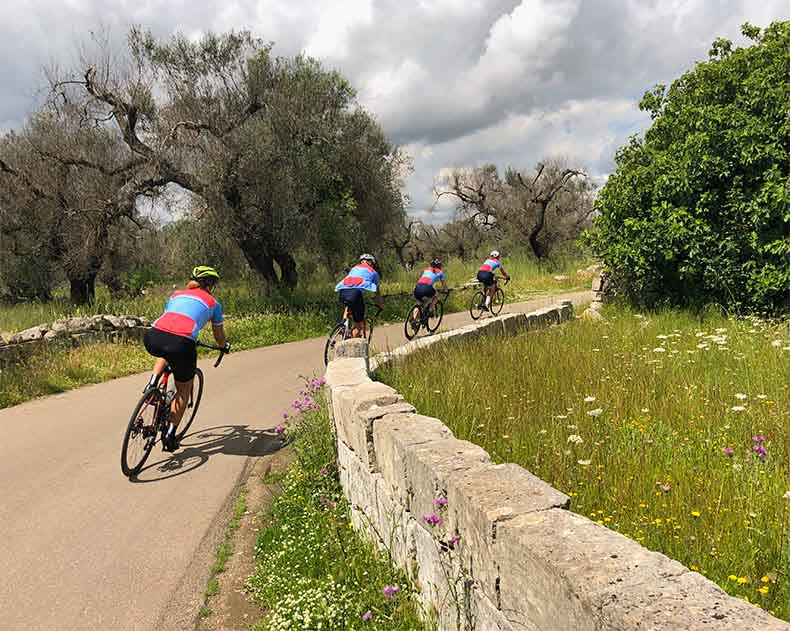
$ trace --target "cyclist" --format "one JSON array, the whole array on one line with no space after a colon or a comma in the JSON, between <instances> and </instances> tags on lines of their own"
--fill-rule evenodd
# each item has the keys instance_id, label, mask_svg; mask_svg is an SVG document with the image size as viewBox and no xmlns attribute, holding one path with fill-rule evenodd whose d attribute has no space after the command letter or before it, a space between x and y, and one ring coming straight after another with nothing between
<instances>
[{"instance_id":1,"label":"cyclist","mask_svg":"<svg viewBox=\"0 0 790 631\"><path fill-rule=\"evenodd\" d=\"M433 285L440 281L442 290L447 290L446 277L442 269L442 261L438 258L434 258L431 262L430 267L426 268L418 280L414 290L414 296L417 302L421 302L427 298L431 298L430 307L430 313L433 314L438 300L438 295Z\"/></svg>"},{"instance_id":2,"label":"cyclist","mask_svg":"<svg viewBox=\"0 0 790 631\"><path fill-rule=\"evenodd\" d=\"M477 276L478 281L484 285L485 289L485 304L480 306L485 310L488 310L492 299L496 290L496 284L495 271L499 268L501 275L507 280L511 279L504 268L500 259L500 252L497 250L492 250L488 257L480 267Z\"/></svg>"},{"instance_id":3,"label":"cyclist","mask_svg":"<svg viewBox=\"0 0 790 631\"><path fill-rule=\"evenodd\" d=\"M217 344L229 352L231 347L227 341L223 324L224 320L221 304L211 295L219 276L214 268L207 266L198 266L192 269L191 277L184 290L175 291L170 297L163 313L145 334L144 343L148 352L158 358L154 365L151 383L162 373L168 364L172 370L177 393L171 404L170 423L163 442L165 451L174 451L179 447L176 435L176 429L184 413L192 388L197 362L196 341L200 331L208 321L212 321L212 331Z\"/></svg>"},{"instance_id":4,"label":"cyclist","mask_svg":"<svg viewBox=\"0 0 790 631\"><path fill-rule=\"evenodd\" d=\"M345 278L336 285L335 290L339 295L341 302L350 310L354 324L352 332L353 337L366 336L365 307L363 291L375 294L375 302L379 309L383 310L383 301L380 288L380 275L375 257L367 252L359 256L359 263L350 269Z\"/></svg>"}]
</instances>

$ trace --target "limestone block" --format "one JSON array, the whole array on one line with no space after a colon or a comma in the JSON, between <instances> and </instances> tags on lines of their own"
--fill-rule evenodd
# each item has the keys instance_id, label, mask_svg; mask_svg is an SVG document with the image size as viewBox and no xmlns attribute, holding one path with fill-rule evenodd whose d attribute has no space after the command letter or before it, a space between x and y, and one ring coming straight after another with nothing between
<instances>
[{"instance_id":1,"label":"limestone block","mask_svg":"<svg viewBox=\"0 0 790 631\"><path fill-rule=\"evenodd\" d=\"M527 330L535 330L541 328L542 324L538 315L536 312L532 312L525 314L526 320L526 326Z\"/></svg>"},{"instance_id":2,"label":"limestone block","mask_svg":"<svg viewBox=\"0 0 790 631\"><path fill-rule=\"evenodd\" d=\"M460 536L459 553L462 557L464 565L471 568L484 594L495 602L497 597L498 572L494 549L498 539L498 530L503 523L520 515L557 508L567 508L570 498L517 464L491 465L466 472L450 479L447 490L449 527Z\"/></svg>"},{"instance_id":3,"label":"limestone block","mask_svg":"<svg viewBox=\"0 0 790 631\"><path fill-rule=\"evenodd\" d=\"M413 541L410 536L410 522L414 521L413 517L391 493L387 484L379 473L375 475L378 531L381 542L391 555L394 562L397 566L407 570L411 569L411 563L415 557Z\"/></svg>"},{"instance_id":4,"label":"limestone block","mask_svg":"<svg viewBox=\"0 0 790 631\"><path fill-rule=\"evenodd\" d=\"M104 320L102 315L94 315L89 318L90 325L90 329L99 331L103 329L103 324ZM138 320L139 322L139 317Z\"/></svg>"},{"instance_id":5,"label":"limestone block","mask_svg":"<svg viewBox=\"0 0 790 631\"><path fill-rule=\"evenodd\" d=\"M50 330L59 334L64 334L69 331L68 324L68 319L63 319L55 321L51 325Z\"/></svg>"},{"instance_id":6,"label":"limestone block","mask_svg":"<svg viewBox=\"0 0 790 631\"><path fill-rule=\"evenodd\" d=\"M367 467L353 451L341 441L337 441L338 471L341 485L347 498L352 505L364 513L369 519L375 523L377 515L376 484L372 474Z\"/></svg>"},{"instance_id":7,"label":"limestone block","mask_svg":"<svg viewBox=\"0 0 790 631\"><path fill-rule=\"evenodd\" d=\"M515 336L523 330L527 329L528 324L526 315L523 312L501 316L505 335L510 336Z\"/></svg>"},{"instance_id":8,"label":"limestone block","mask_svg":"<svg viewBox=\"0 0 790 631\"><path fill-rule=\"evenodd\" d=\"M471 602L472 608L472 628L481 630L492 631L517 631L516 627L512 626L503 613L497 609L492 601L477 589L473 590ZM537 627L530 624L523 626L519 626L518 631L539 631Z\"/></svg>"},{"instance_id":9,"label":"limestone block","mask_svg":"<svg viewBox=\"0 0 790 631\"><path fill-rule=\"evenodd\" d=\"M10 343L20 343L36 341L42 339L47 330L45 327L38 326L34 326L18 333L11 338Z\"/></svg>"},{"instance_id":10,"label":"limestone block","mask_svg":"<svg viewBox=\"0 0 790 631\"><path fill-rule=\"evenodd\" d=\"M481 321L476 324L477 329L479 334L484 336L503 335L503 325L500 317L493 317Z\"/></svg>"},{"instance_id":11,"label":"limestone block","mask_svg":"<svg viewBox=\"0 0 790 631\"><path fill-rule=\"evenodd\" d=\"M140 317L139 320L140 321L140 325L145 327L149 327L151 326L151 322L148 318L142 317Z\"/></svg>"},{"instance_id":12,"label":"limestone block","mask_svg":"<svg viewBox=\"0 0 790 631\"><path fill-rule=\"evenodd\" d=\"M357 339L349 339L338 344L335 348L335 358L364 358L368 357L369 350L367 341L358 337Z\"/></svg>"},{"instance_id":13,"label":"limestone block","mask_svg":"<svg viewBox=\"0 0 790 631\"><path fill-rule=\"evenodd\" d=\"M67 335L66 331L53 329L48 331L44 334L43 339L49 342L54 340L58 338L66 337Z\"/></svg>"},{"instance_id":14,"label":"limestone block","mask_svg":"<svg viewBox=\"0 0 790 631\"><path fill-rule=\"evenodd\" d=\"M356 385L369 381L366 362L365 358L340 358L332 361L327 368L325 376L326 376L327 385L331 388Z\"/></svg>"},{"instance_id":15,"label":"limestone block","mask_svg":"<svg viewBox=\"0 0 790 631\"><path fill-rule=\"evenodd\" d=\"M389 491L395 500L401 503L408 511L409 507L409 487L406 476L405 459L415 446L429 443L434 444L451 439L453 434L440 420L416 414L391 414L377 420L373 426L373 442L377 471L381 473Z\"/></svg>"},{"instance_id":16,"label":"limestone block","mask_svg":"<svg viewBox=\"0 0 790 631\"><path fill-rule=\"evenodd\" d=\"M114 329L120 329L124 328L124 324L123 319L119 317L114 315L103 315L103 323Z\"/></svg>"},{"instance_id":17,"label":"limestone block","mask_svg":"<svg viewBox=\"0 0 790 631\"><path fill-rule=\"evenodd\" d=\"M351 449L355 452L365 465L374 471L375 465L375 457L372 437L374 421L389 413L405 413L414 412L414 407L408 404L392 405L402 401L402 397L392 388L382 383L369 381L352 388L339 389L333 393L332 400L333 416L338 437Z\"/></svg>"},{"instance_id":18,"label":"limestone block","mask_svg":"<svg viewBox=\"0 0 790 631\"><path fill-rule=\"evenodd\" d=\"M70 333L81 333L91 329L91 318L84 316L79 316L66 319L65 322L67 329Z\"/></svg>"},{"instance_id":19,"label":"limestone block","mask_svg":"<svg viewBox=\"0 0 790 631\"><path fill-rule=\"evenodd\" d=\"M712 630L732 629L767 630L790 629L790 625L782 623L743 601L731 598L711 582L661 554L649 551L633 541L570 511L552 509L526 514L502 523L497 530L495 553L500 569L500 607L511 622L531 621L541 628L598 629L602 628Z\"/></svg>"},{"instance_id":20,"label":"limestone block","mask_svg":"<svg viewBox=\"0 0 790 631\"><path fill-rule=\"evenodd\" d=\"M2 335L0 335L0 346L5 346L6 344L6 343Z\"/></svg>"},{"instance_id":21,"label":"limestone block","mask_svg":"<svg viewBox=\"0 0 790 631\"><path fill-rule=\"evenodd\" d=\"M448 498L448 488L452 480L468 476L490 464L490 457L484 449L470 442L451 438L411 446L405 454L403 459L405 482L408 492L408 503L405 507L412 512L418 521L426 515L435 513L441 516L446 515L447 510L440 510L433 501L440 498Z\"/></svg>"},{"instance_id":22,"label":"limestone block","mask_svg":"<svg viewBox=\"0 0 790 631\"><path fill-rule=\"evenodd\" d=\"M574 313L574 306L571 300L562 300L559 306L560 318L561 321L565 322L573 319Z\"/></svg>"},{"instance_id":23,"label":"limestone block","mask_svg":"<svg viewBox=\"0 0 790 631\"><path fill-rule=\"evenodd\" d=\"M591 290L594 292L599 292L603 290L603 284L601 276L596 276L593 280L591 286Z\"/></svg>"},{"instance_id":24,"label":"limestone block","mask_svg":"<svg viewBox=\"0 0 790 631\"><path fill-rule=\"evenodd\" d=\"M452 568L452 559L445 553L440 552L439 540L435 537L433 532L428 531L421 524L412 521L410 532L414 545L416 569L416 584L419 590L419 596L426 611L434 611L440 616L439 623L439 630L457 629L448 623L454 621L456 609L453 594L447 579L448 575L455 582L459 573Z\"/></svg>"}]
</instances>

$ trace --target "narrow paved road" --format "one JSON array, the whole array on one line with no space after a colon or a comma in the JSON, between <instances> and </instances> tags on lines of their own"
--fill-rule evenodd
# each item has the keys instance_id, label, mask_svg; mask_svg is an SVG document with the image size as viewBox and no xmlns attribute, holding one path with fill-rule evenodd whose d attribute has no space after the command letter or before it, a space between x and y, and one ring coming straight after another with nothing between
<instances>
[{"instance_id":1,"label":"narrow paved road","mask_svg":"<svg viewBox=\"0 0 790 631\"><path fill-rule=\"evenodd\" d=\"M182 449L172 456L155 449L137 482L129 482L119 471L119 449L128 414L146 380L141 374L37 400L0 412L0 489L0 627L5 630L178 630L191 629L226 513L223 509L246 474L253 456L271 452L277 444L272 429L299 389L302 377L322 371L323 338L232 354L218 370L212 370L209 359L201 363L208 379L198 418ZM401 324L379 328L374 334L374 344L393 347L403 342ZM508 311L535 309L565 297L581 303L590 299L589 291L509 306ZM447 328L469 323L468 313L447 316Z\"/></svg>"}]
</instances>

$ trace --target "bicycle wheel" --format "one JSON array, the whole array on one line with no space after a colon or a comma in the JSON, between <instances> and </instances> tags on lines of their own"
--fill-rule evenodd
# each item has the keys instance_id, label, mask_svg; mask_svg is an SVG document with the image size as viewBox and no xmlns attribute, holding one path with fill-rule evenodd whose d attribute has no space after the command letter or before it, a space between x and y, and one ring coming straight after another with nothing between
<instances>
[{"instance_id":1,"label":"bicycle wheel","mask_svg":"<svg viewBox=\"0 0 790 631\"><path fill-rule=\"evenodd\" d=\"M333 329L328 338L326 344L324 354L325 365L327 365L334 357L336 345L345 339L346 329L344 323L338 323Z\"/></svg>"},{"instance_id":2,"label":"bicycle wheel","mask_svg":"<svg viewBox=\"0 0 790 631\"><path fill-rule=\"evenodd\" d=\"M485 296L483 291L477 291L474 295L471 302L470 307L470 314L473 320L476 320L480 318L484 311L485 301Z\"/></svg>"},{"instance_id":3,"label":"bicycle wheel","mask_svg":"<svg viewBox=\"0 0 790 631\"><path fill-rule=\"evenodd\" d=\"M204 377L201 370L197 367L189 399L177 433L177 439L180 441L186 434L192 424L197 413L202 396Z\"/></svg>"},{"instance_id":4,"label":"bicycle wheel","mask_svg":"<svg viewBox=\"0 0 790 631\"><path fill-rule=\"evenodd\" d=\"M417 334L421 326L422 312L420 305L416 304L410 308L404 323L404 332L405 336L408 340L412 340Z\"/></svg>"},{"instance_id":5,"label":"bicycle wheel","mask_svg":"<svg viewBox=\"0 0 790 631\"><path fill-rule=\"evenodd\" d=\"M443 301L438 301L434 309L433 315L428 318L427 328L430 333L434 333L439 327L441 323L443 316Z\"/></svg>"},{"instance_id":6,"label":"bicycle wheel","mask_svg":"<svg viewBox=\"0 0 790 631\"><path fill-rule=\"evenodd\" d=\"M504 292L501 288L497 288L491 302L490 309L492 315L496 316L501 312L505 302L505 297Z\"/></svg>"},{"instance_id":7,"label":"bicycle wheel","mask_svg":"<svg viewBox=\"0 0 790 631\"><path fill-rule=\"evenodd\" d=\"M122 445L121 456L121 469L125 476L131 477L137 474L141 469L157 441L158 431L158 417L160 408L164 403L163 396L157 388L148 388L143 394L135 407L127 426Z\"/></svg>"}]
</instances>

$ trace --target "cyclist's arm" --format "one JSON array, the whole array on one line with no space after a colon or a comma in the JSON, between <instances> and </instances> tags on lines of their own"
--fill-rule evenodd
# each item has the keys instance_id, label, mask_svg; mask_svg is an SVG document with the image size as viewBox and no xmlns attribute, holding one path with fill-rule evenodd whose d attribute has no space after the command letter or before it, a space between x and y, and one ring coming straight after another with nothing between
<instances>
[{"instance_id":1,"label":"cyclist's arm","mask_svg":"<svg viewBox=\"0 0 790 631\"><path fill-rule=\"evenodd\" d=\"M500 266L500 270L501 274L504 278L509 279L510 277L505 270L503 266Z\"/></svg>"},{"instance_id":2,"label":"cyclist's arm","mask_svg":"<svg viewBox=\"0 0 790 631\"><path fill-rule=\"evenodd\" d=\"M448 289L447 284L445 278L442 278L440 281L441 285L441 289L445 291Z\"/></svg>"},{"instance_id":3,"label":"cyclist's arm","mask_svg":"<svg viewBox=\"0 0 790 631\"><path fill-rule=\"evenodd\" d=\"M212 332L215 340L218 346L225 347L227 340L226 335L224 330L224 326L221 322L220 324L212 324Z\"/></svg>"}]
</instances>

